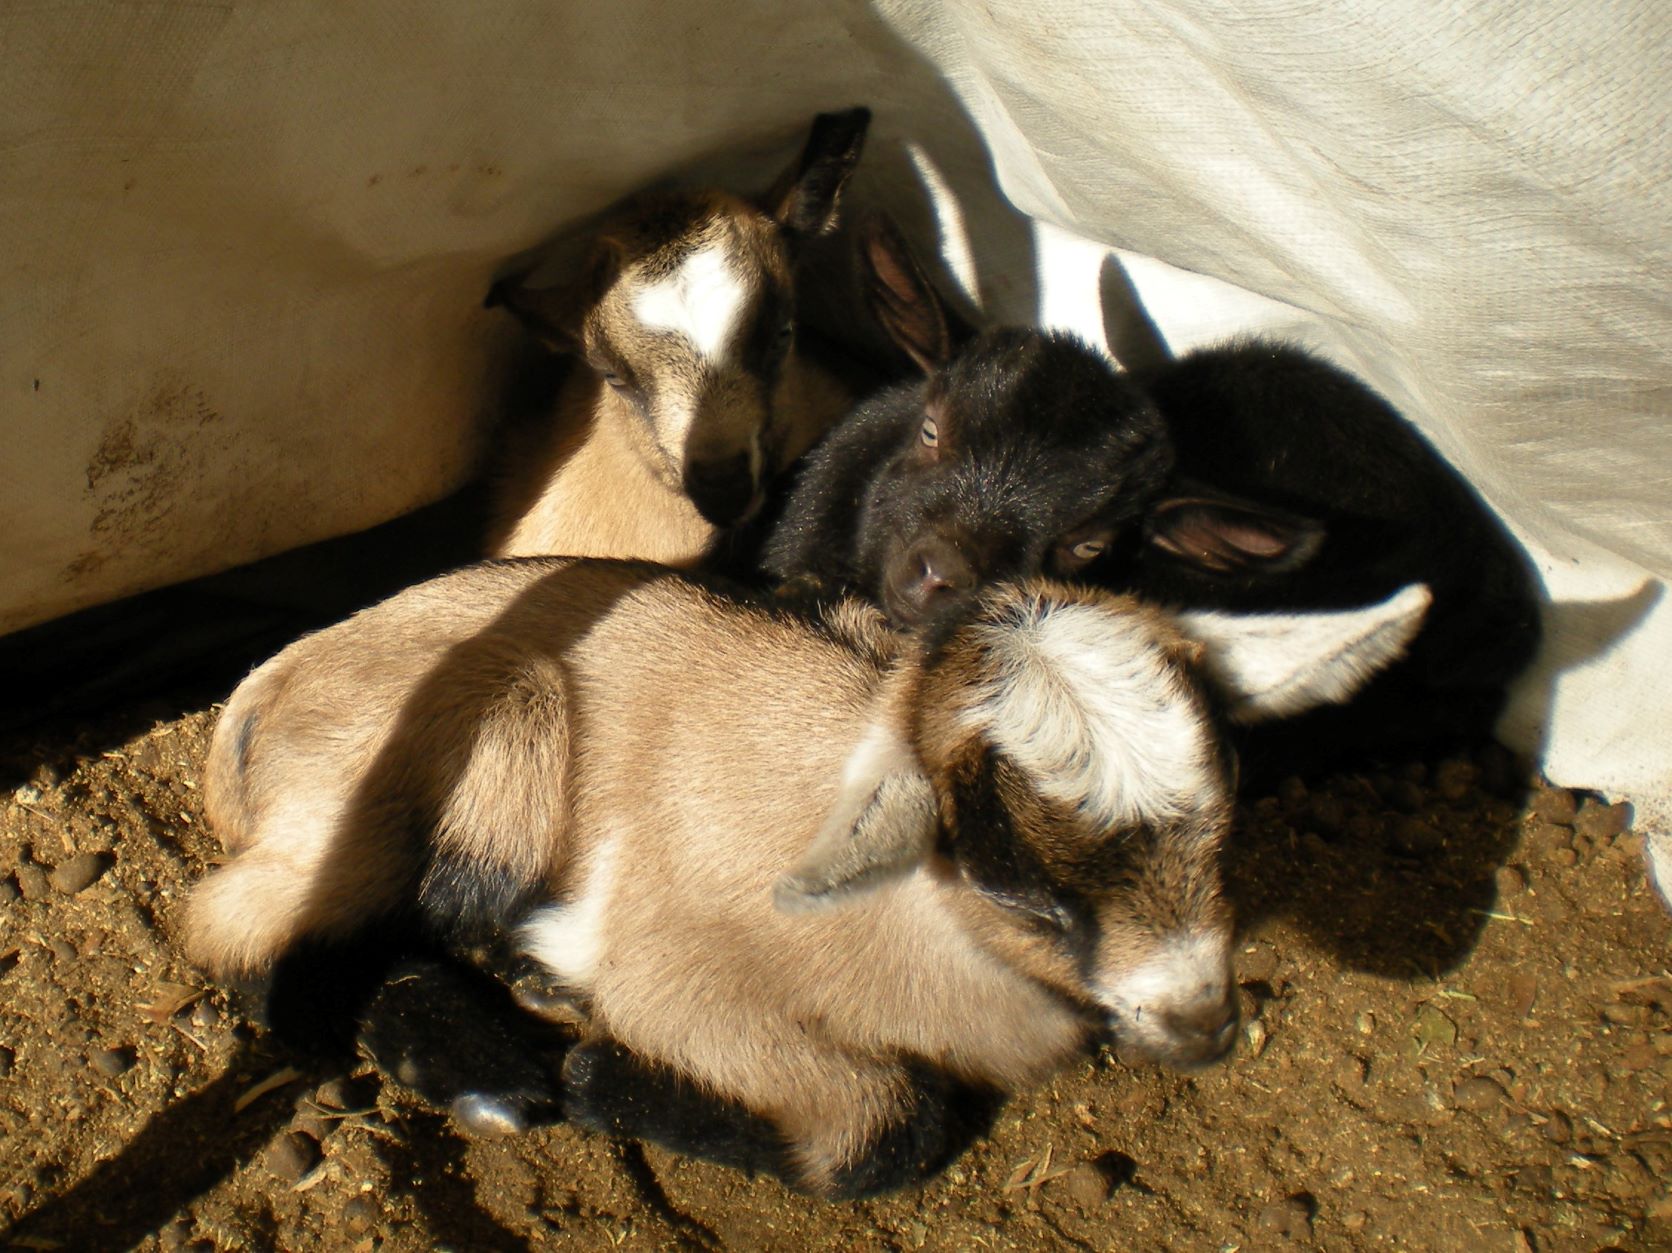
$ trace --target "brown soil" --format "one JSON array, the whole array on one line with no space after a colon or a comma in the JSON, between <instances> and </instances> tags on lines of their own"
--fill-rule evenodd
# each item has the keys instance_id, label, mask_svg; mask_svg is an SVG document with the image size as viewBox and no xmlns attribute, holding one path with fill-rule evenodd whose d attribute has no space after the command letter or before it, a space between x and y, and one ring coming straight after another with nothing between
<instances>
[{"instance_id":1,"label":"brown soil","mask_svg":"<svg viewBox=\"0 0 1672 1253\"><path fill-rule=\"evenodd\" d=\"M1523 797L1501 752L1333 778L1309 790L1295 779L1249 805L1229 872L1246 930L1240 960L1248 1024L1231 1063L1195 1076L1124 1068L1100 1056L1005 1105L991 1134L924 1190L856 1204L818 1204L766 1180L553 1126L508 1141L474 1141L369 1069L343 1080L301 1074L180 958L171 942L186 891L218 850L202 819L197 783L212 712L136 723L129 711L105 724L0 747L8 790L0 805L0 1246L30 1249L164 1248L286 1250L773 1248L1235 1250L1280 1247L1520 1251L1672 1248L1672 987L1668 919L1650 889L1622 808L1544 788Z\"/></svg>"}]
</instances>

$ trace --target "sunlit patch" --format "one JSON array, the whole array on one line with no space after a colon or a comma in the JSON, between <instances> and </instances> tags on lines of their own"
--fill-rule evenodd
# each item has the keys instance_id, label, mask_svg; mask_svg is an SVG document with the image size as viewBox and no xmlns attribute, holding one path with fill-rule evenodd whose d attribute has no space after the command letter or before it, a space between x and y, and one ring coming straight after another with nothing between
<instances>
[{"instance_id":1,"label":"sunlit patch","mask_svg":"<svg viewBox=\"0 0 1672 1253\"><path fill-rule=\"evenodd\" d=\"M603 947L603 921L613 891L619 854L619 840L608 840L600 845L572 899L533 911L519 930L519 948L548 968L564 984L580 990L589 986L597 970Z\"/></svg>"},{"instance_id":2,"label":"sunlit patch","mask_svg":"<svg viewBox=\"0 0 1672 1253\"><path fill-rule=\"evenodd\" d=\"M748 304L749 288L734 271L725 250L715 244L691 253L674 273L639 290L633 297L633 311L646 329L681 335L703 357L716 364L724 359L727 349L738 336L739 324Z\"/></svg>"},{"instance_id":3,"label":"sunlit patch","mask_svg":"<svg viewBox=\"0 0 1672 1253\"><path fill-rule=\"evenodd\" d=\"M1199 699L1153 638L1144 619L1091 605L1032 605L1024 622L982 629L999 669L999 675L969 716L995 746L1031 776L1042 795L1079 808L1094 822L1106 826L1159 822L1191 813L1220 798L1223 786L1213 766L1211 729Z\"/></svg>"},{"instance_id":4,"label":"sunlit patch","mask_svg":"<svg viewBox=\"0 0 1672 1253\"><path fill-rule=\"evenodd\" d=\"M1094 979L1092 993L1117 1022L1119 1031L1128 1043L1153 1051L1166 1051L1176 1043L1170 1022L1190 1018L1225 1002L1229 988L1229 937L1220 933L1179 932L1165 938L1148 959L1107 979Z\"/></svg>"}]
</instances>

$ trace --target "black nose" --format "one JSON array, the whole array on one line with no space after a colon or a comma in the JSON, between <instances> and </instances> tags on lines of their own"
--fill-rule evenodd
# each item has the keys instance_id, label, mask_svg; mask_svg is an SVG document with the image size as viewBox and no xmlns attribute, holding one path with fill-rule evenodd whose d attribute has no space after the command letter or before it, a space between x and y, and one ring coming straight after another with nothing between
<instances>
[{"instance_id":1,"label":"black nose","mask_svg":"<svg viewBox=\"0 0 1672 1253\"><path fill-rule=\"evenodd\" d=\"M937 536L917 541L896 562L885 593L891 615L905 622L919 621L934 607L954 595L972 589L977 583L977 571L967 556L950 540Z\"/></svg>"},{"instance_id":2,"label":"black nose","mask_svg":"<svg viewBox=\"0 0 1672 1253\"><path fill-rule=\"evenodd\" d=\"M730 527L745 521L759 507L760 499L748 456L744 453L731 457L707 461L694 461L689 464L684 475L684 490L704 519L716 526Z\"/></svg>"},{"instance_id":3,"label":"black nose","mask_svg":"<svg viewBox=\"0 0 1672 1253\"><path fill-rule=\"evenodd\" d=\"M1185 1011L1166 1012L1162 1017L1173 1042L1172 1054L1175 1064L1187 1067L1204 1066L1222 1059L1233 1047L1240 1021L1239 1005L1234 994L1218 1002Z\"/></svg>"}]
</instances>

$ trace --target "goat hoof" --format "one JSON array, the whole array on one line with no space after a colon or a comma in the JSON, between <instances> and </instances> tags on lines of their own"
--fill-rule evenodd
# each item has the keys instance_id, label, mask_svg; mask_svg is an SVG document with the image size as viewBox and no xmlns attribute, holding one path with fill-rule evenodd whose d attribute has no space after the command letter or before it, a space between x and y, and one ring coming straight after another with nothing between
<instances>
[{"instance_id":1,"label":"goat hoof","mask_svg":"<svg viewBox=\"0 0 1672 1253\"><path fill-rule=\"evenodd\" d=\"M497 1140L519 1135L527 1129L528 1124L521 1110L506 1100L486 1093L468 1092L460 1095L451 1102L450 1113L454 1121L472 1138L486 1140Z\"/></svg>"},{"instance_id":2,"label":"goat hoof","mask_svg":"<svg viewBox=\"0 0 1672 1253\"><path fill-rule=\"evenodd\" d=\"M563 1027L581 1027L590 1019L585 1000L536 972L525 972L509 982L509 990L513 1001L522 1010L549 1023Z\"/></svg>"}]
</instances>

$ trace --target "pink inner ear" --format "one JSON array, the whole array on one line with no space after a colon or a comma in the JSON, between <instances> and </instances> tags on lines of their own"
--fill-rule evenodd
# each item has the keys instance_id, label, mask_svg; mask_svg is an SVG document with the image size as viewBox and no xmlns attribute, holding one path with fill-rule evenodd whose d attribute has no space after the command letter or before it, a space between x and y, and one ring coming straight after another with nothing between
<instances>
[{"instance_id":1,"label":"pink inner ear","mask_svg":"<svg viewBox=\"0 0 1672 1253\"><path fill-rule=\"evenodd\" d=\"M1291 568L1308 560L1322 541L1322 527L1300 520L1292 521L1259 512L1257 508L1193 499L1162 502L1151 513L1148 538L1154 546L1200 568L1217 572L1259 567Z\"/></svg>"}]
</instances>

